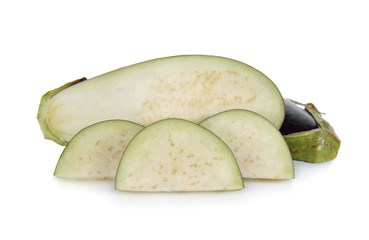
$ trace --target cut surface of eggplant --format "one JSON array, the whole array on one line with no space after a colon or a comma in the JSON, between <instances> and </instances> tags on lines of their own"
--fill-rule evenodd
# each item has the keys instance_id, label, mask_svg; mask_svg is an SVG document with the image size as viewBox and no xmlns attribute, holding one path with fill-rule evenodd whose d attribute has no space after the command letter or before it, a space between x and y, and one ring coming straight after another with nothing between
<instances>
[{"instance_id":1,"label":"cut surface of eggplant","mask_svg":"<svg viewBox=\"0 0 369 240\"><path fill-rule=\"evenodd\" d=\"M38 120L45 138L50 139L64 146L78 131L85 127L104 120L119 119L131 121L144 126L165 118L182 118L197 123L214 114L234 108L252 110L267 118L279 129L284 119L284 104L280 92L272 81L262 73L254 68L241 62L222 57L198 55L168 57L151 60L126 67L89 79L80 79L46 93L41 100L38 113Z\"/></svg>"},{"instance_id":2,"label":"cut surface of eggplant","mask_svg":"<svg viewBox=\"0 0 369 240\"><path fill-rule=\"evenodd\" d=\"M260 115L250 111L244 110L229 110L215 115L201 122L200 125L210 130L222 139L230 148L234 154L239 165L244 178L273 179L290 179L294 178L294 167L290 152L286 143L283 137L276 127L269 121Z\"/></svg>"},{"instance_id":3,"label":"cut surface of eggplant","mask_svg":"<svg viewBox=\"0 0 369 240\"><path fill-rule=\"evenodd\" d=\"M117 168L122 155L127 145L136 134L143 129L143 127L134 123L122 120L109 120L107 121L99 122L83 129L75 135L65 148L59 159L55 170L54 175L61 178L78 179L88 180L89 179L114 179L116 174Z\"/></svg>"},{"instance_id":4,"label":"cut surface of eggplant","mask_svg":"<svg viewBox=\"0 0 369 240\"><path fill-rule=\"evenodd\" d=\"M123 155L117 171L115 187L117 190L128 191L159 192L166 192L173 191L177 192L188 191L214 191L237 190L244 188L243 180L237 163L229 147L214 134L208 130L198 125L186 120L176 119L167 119L156 122L150 125L137 134L131 141Z\"/></svg>"}]
</instances>

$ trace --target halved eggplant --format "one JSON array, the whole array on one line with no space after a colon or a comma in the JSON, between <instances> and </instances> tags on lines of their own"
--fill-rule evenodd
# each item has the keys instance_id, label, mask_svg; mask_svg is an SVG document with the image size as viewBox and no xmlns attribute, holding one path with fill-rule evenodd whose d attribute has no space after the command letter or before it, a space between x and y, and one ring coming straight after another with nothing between
<instances>
[{"instance_id":1,"label":"halved eggplant","mask_svg":"<svg viewBox=\"0 0 369 240\"><path fill-rule=\"evenodd\" d=\"M237 190L241 189L245 186L237 163L229 147L214 134L208 130L198 125L186 120L176 119L165 119L152 124L144 129L135 136L129 144L124 153L120 162L117 173L115 186L116 190L129 191L161 192L174 191L214 191Z\"/></svg>"},{"instance_id":2,"label":"halved eggplant","mask_svg":"<svg viewBox=\"0 0 369 240\"><path fill-rule=\"evenodd\" d=\"M276 127L269 121L260 115L250 111L244 110L229 110L215 115L201 122L200 125L208 129L213 132L223 140L230 148L234 154L238 163L244 178L273 179L290 179L294 178L294 167L290 152L286 143L283 137Z\"/></svg>"},{"instance_id":3,"label":"halved eggplant","mask_svg":"<svg viewBox=\"0 0 369 240\"><path fill-rule=\"evenodd\" d=\"M278 129L284 120L284 104L280 92L271 80L259 71L241 62L222 57L194 55L177 56L151 60L126 67L89 79L81 79L49 92L42 97L38 113L38 120L45 138L50 139L64 146L79 130L100 121L112 119L121 119L131 121L146 126L156 121L167 118L180 118L189 120L197 123L214 114L234 108L252 110L262 115L272 122Z\"/></svg>"},{"instance_id":4,"label":"halved eggplant","mask_svg":"<svg viewBox=\"0 0 369 240\"><path fill-rule=\"evenodd\" d=\"M322 116L314 104L310 103L306 104L302 104L295 101L286 100L295 105L291 108L286 106L286 118L283 124L282 133L284 133L284 138L288 145L293 159L296 160L312 163L319 163L328 161L337 157L341 142L333 128ZM311 122L310 117L316 124L316 126L307 122ZM304 106L304 110L297 106L298 105ZM300 111L296 108L302 109ZM305 114L311 115L309 117Z\"/></svg>"},{"instance_id":5,"label":"halved eggplant","mask_svg":"<svg viewBox=\"0 0 369 240\"><path fill-rule=\"evenodd\" d=\"M134 123L122 120L109 120L107 121L99 122L83 129L74 136L65 148L57 164L54 175L61 178L80 179L106 179L115 178L116 173L119 162L127 145L136 134L143 129L143 127Z\"/></svg>"}]
</instances>

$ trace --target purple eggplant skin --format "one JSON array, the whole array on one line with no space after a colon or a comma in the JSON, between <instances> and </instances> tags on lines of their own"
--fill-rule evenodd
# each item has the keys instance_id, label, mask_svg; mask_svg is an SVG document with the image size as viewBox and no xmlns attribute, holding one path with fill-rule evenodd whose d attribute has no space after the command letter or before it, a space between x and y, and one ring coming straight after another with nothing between
<instances>
[{"instance_id":1,"label":"purple eggplant skin","mask_svg":"<svg viewBox=\"0 0 369 240\"><path fill-rule=\"evenodd\" d=\"M293 133L312 130L312 129L316 129L318 126L315 120L311 114L305 110L298 106L290 100L286 99L284 99L285 111L285 118L280 129L281 134L283 135L287 135Z\"/></svg>"}]
</instances>

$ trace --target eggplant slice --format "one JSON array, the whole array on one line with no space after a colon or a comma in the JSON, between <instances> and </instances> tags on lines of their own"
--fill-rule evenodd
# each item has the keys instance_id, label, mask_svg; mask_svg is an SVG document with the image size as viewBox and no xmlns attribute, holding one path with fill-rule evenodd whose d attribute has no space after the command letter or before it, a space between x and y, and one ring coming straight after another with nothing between
<instances>
[{"instance_id":1,"label":"eggplant slice","mask_svg":"<svg viewBox=\"0 0 369 240\"><path fill-rule=\"evenodd\" d=\"M152 60L125 67L90 79L79 79L47 93L42 97L39 108L38 119L40 126L45 138L52 140L62 145L66 145L74 135L82 129L97 122L113 119L120 119L130 121L145 126L162 119L171 118L181 118L197 123L214 114L231 109L245 109L255 111L269 120L279 129L284 119L284 105L282 96L273 82L261 72L250 66L241 62L226 58L214 56L194 55L186 56L176 56Z\"/></svg>"}]
</instances>

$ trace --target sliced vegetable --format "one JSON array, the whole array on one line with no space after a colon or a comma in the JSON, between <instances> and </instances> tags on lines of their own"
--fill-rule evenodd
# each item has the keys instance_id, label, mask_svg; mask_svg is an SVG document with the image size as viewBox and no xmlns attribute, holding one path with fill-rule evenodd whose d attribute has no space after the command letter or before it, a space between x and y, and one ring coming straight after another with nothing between
<instances>
[{"instance_id":1,"label":"sliced vegetable","mask_svg":"<svg viewBox=\"0 0 369 240\"><path fill-rule=\"evenodd\" d=\"M188 121L179 119L165 119L152 124L137 134L131 141L123 155L118 168L115 186L117 190L128 191L146 191L150 192L161 191L211 191L238 190L244 187L243 180L237 163L231 151L225 143L220 140L217 136L208 130L198 125Z\"/></svg>"},{"instance_id":2,"label":"sliced vegetable","mask_svg":"<svg viewBox=\"0 0 369 240\"><path fill-rule=\"evenodd\" d=\"M55 170L54 175L61 178L84 179L100 179L115 178L118 165L122 155L126 147L130 141L143 127L134 123L122 120L110 120L97 123L91 126L85 128L75 135L65 148L61 155Z\"/></svg>"},{"instance_id":3,"label":"sliced vegetable","mask_svg":"<svg viewBox=\"0 0 369 240\"><path fill-rule=\"evenodd\" d=\"M284 135L284 139L285 139L288 145L292 155L292 158L295 160L303 161L311 163L319 163L328 161L333 159L337 156L339 149L341 141L336 134L333 128L327 121L323 119L321 113L317 109L312 103L303 104L293 101L293 103L304 106L306 113L310 114L316 122L317 126L316 128L309 129L308 127L306 131L300 131L296 132L292 131L292 133ZM289 124L290 120L286 119L285 130L290 128ZM300 113L295 112L294 114L286 114L286 118L289 116ZM298 121L295 121L296 125L300 125Z\"/></svg>"},{"instance_id":4,"label":"sliced vegetable","mask_svg":"<svg viewBox=\"0 0 369 240\"><path fill-rule=\"evenodd\" d=\"M278 129L284 120L284 104L280 93L272 81L259 71L243 63L226 58L211 56L192 55L188 56L179 56L157 59L129 66L89 79L81 79L46 93L41 100L38 115L38 120L45 138L50 139L64 146L80 130L90 125L104 120L115 119L128 120L146 126L161 119L170 118L183 118L197 123L210 116L223 111L236 108L252 110L262 115L271 121Z\"/></svg>"},{"instance_id":5,"label":"sliced vegetable","mask_svg":"<svg viewBox=\"0 0 369 240\"><path fill-rule=\"evenodd\" d=\"M233 152L237 160L244 178L277 179L290 179L294 178L294 168L292 159L287 145L281 134L275 126L269 121L260 115L250 111L244 110L230 110L214 115L199 124L213 132L223 140L230 148Z\"/></svg>"}]
</instances>

